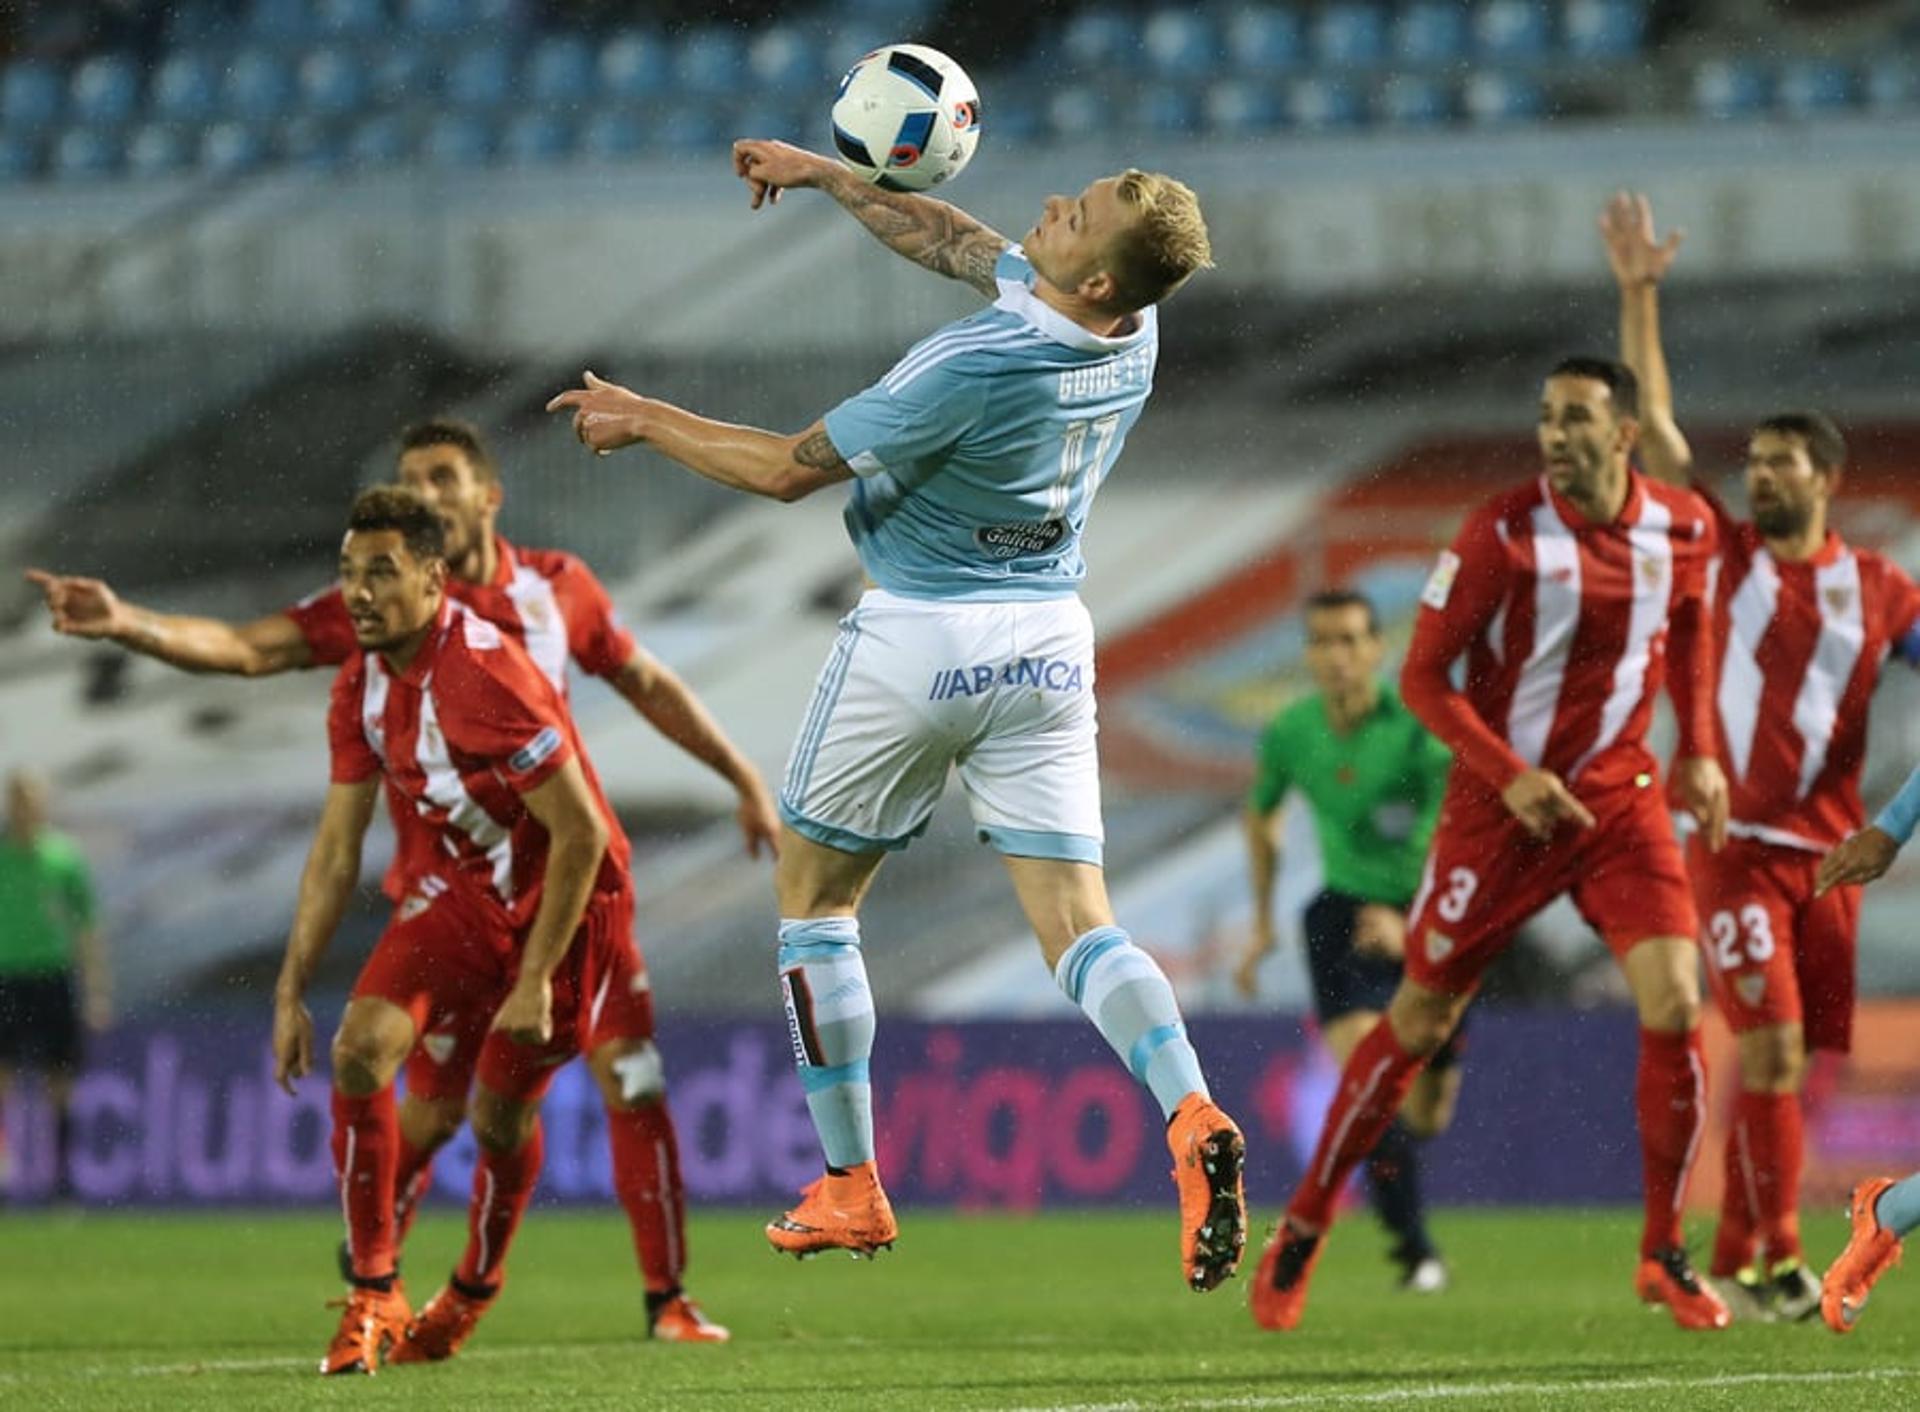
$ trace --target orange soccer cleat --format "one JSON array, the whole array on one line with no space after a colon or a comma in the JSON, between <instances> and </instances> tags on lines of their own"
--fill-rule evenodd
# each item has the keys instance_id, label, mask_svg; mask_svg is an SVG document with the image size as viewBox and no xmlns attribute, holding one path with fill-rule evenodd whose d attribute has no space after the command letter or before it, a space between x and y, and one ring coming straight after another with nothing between
<instances>
[{"instance_id":1,"label":"orange soccer cleat","mask_svg":"<svg viewBox=\"0 0 1920 1412\"><path fill-rule=\"evenodd\" d=\"M1902 1247L1900 1239L1879 1224L1875 1209L1879 1196L1896 1183L1890 1178L1873 1178L1855 1187L1849 1197L1850 1238L1824 1276L1820 1310L1827 1325L1837 1333L1849 1333L1862 1311L1877 1280L1901 1259Z\"/></svg>"},{"instance_id":2,"label":"orange soccer cleat","mask_svg":"<svg viewBox=\"0 0 1920 1412\"><path fill-rule=\"evenodd\" d=\"M440 1361L451 1358L463 1346L498 1295L499 1287L484 1295L462 1289L450 1280L410 1321L388 1360L392 1365Z\"/></svg>"},{"instance_id":3,"label":"orange soccer cleat","mask_svg":"<svg viewBox=\"0 0 1920 1412\"><path fill-rule=\"evenodd\" d=\"M890 1249L899 1231L887 1197L878 1180L876 1164L870 1160L847 1169L843 1174L827 1173L803 1189L801 1202L765 1227L768 1238L775 1249L803 1259L830 1249L847 1249L855 1258L872 1257L879 1249Z\"/></svg>"},{"instance_id":4,"label":"orange soccer cleat","mask_svg":"<svg viewBox=\"0 0 1920 1412\"><path fill-rule=\"evenodd\" d=\"M1635 1292L1648 1305L1666 1305L1679 1328L1690 1330L1716 1330L1730 1327L1732 1317L1727 1305L1694 1271L1685 1250L1679 1247L1671 1247L1641 1260L1635 1275Z\"/></svg>"},{"instance_id":5,"label":"orange soccer cleat","mask_svg":"<svg viewBox=\"0 0 1920 1412\"><path fill-rule=\"evenodd\" d=\"M354 1287L345 1299L330 1302L329 1307L343 1307L341 1322L318 1370L324 1375L357 1374L372 1375L403 1336L411 1314L404 1291L397 1282L389 1292L367 1287Z\"/></svg>"},{"instance_id":6,"label":"orange soccer cleat","mask_svg":"<svg viewBox=\"0 0 1920 1412\"><path fill-rule=\"evenodd\" d=\"M1296 1327L1304 1311L1309 1281L1325 1242L1324 1234L1309 1236L1298 1232L1283 1218L1266 1245L1249 1294L1249 1306L1256 1324L1271 1331L1290 1331Z\"/></svg>"},{"instance_id":7,"label":"orange soccer cleat","mask_svg":"<svg viewBox=\"0 0 1920 1412\"><path fill-rule=\"evenodd\" d=\"M657 1340L702 1343L723 1343L730 1340L730 1331L725 1327L711 1322L692 1298L681 1292L675 1294L650 1315L649 1336Z\"/></svg>"},{"instance_id":8,"label":"orange soccer cleat","mask_svg":"<svg viewBox=\"0 0 1920 1412\"><path fill-rule=\"evenodd\" d=\"M1238 1128L1225 1113L1197 1092L1182 1101L1169 1123L1167 1134L1174 1161L1173 1174L1180 1200L1182 1274L1194 1292L1210 1291L1236 1272L1247 1239L1243 1175L1245 1142Z\"/></svg>"}]
</instances>

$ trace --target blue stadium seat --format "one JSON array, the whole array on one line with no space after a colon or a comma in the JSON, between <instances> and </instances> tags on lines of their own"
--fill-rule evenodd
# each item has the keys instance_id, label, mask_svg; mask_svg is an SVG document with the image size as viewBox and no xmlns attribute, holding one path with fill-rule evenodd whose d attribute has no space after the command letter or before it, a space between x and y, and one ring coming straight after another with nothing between
<instances>
[{"instance_id":1,"label":"blue stadium seat","mask_svg":"<svg viewBox=\"0 0 1920 1412\"><path fill-rule=\"evenodd\" d=\"M170 50L231 42L236 36L235 28L225 8L216 0L189 0L168 7L164 28L165 46Z\"/></svg>"},{"instance_id":2,"label":"blue stadium seat","mask_svg":"<svg viewBox=\"0 0 1920 1412\"><path fill-rule=\"evenodd\" d=\"M1547 8L1537 0L1487 0L1475 14L1473 24L1476 53L1481 60L1503 63L1537 62L1547 57L1551 48L1551 20Z\"/></svg>"},{"instance_id":3,"label":"blue stadium seat","mask_svg":"<svg viewBox=\"0 0 1920 1412\"><path fill-rule=\"evenodd\" d=\"M615 161L630 159L645 151L648 140L647 129L635 114L625 109L609 108L596 113L581 127L576 140L576 150L581 157L592 160Z\"/></svg>"},{"instance_id":4,"label":"blue stadium seat","mask_svg":"<svg viewBox=\"0 0 1920 1412\"><path fill-rule=\"evenodd\" d=\"M78 126L67 129L59 136L52 148L50 170L55 180L80 181L100 179L113 175L120 165L121 153L119 144L108 130L91 126Z\"/></svg>"},{"instance_id":5,"label":"blue stadium seat","mask_svg":"<svg viewBox=\"0 0 1920 1412\"><path fill-rule=\"evenodd\" d=\"M1230 78L1218 81L1208 87L1203 100L1203 110L1209 130L1225 137L1243 137L1268 132L1278 126L1281 118L1281 109L1271 84Z\"/></svg>"},{"instance_id":6,"label":"blue stadium seat","mask_svg":"<svg viewBox=\"0 0 1920 1412\"><path fill-rule=\"evenodd\" d=\"M1537 120L1546 114L1545 96L1537 83L1523 75L1495 70L1483 70L1471 74L1464 83L1461 96L1462 109L1468 119L1477 124L1490 126Z\"/></svg>"},{"instance_id":7,"label":"blue stadium seat","mask_svg":"<svg viewBox=\"0 0 1920 1412\"><path fill-rule=\"evenodd\" d=\"M675 48L673 69L677 85L683 92L709 98L727 97L739 92L747 71L746 45L735 30L715 26L690 31L681 38Z\"/></svg>"},{"instance_id":8,"label":"blue stadium seat","mask_svg":"<svg viewBox=\"0 0 1920 1412\"><path fill-rule=\"evenodd\" d=\"M235 176L253 170L262 164L267 155L260 129L251 122L228 121L215 124L202 134L199 147L199 166L203 172L220 176Z\"/></svg>"},{"instance_id":9,"label":"blue stadium seat","mask_svg":"<svg viewBox=\"0 0 1920 1412\"><path fill-rule=\"evenodd\" d=\"M1090 8L1082 10L1070 19L1060 36L1059 44L1069 78L1095 79L1137 66L1141 56L1141 34L1131 16L1117 10Z\"/></svg>"},{"instance_id":10,"label":"blue stadium seat","mask_svg":"<svg viewBox=\"0 0 1920 1412\"><path fill-rule=\"evenodd\" d=\"M1069 139L1085 137L1098 132L1110 124L1112 113L1109 101L1092 84L1067 84L1054 89L1047 103L1046 118L1048 130L1056 137Z\"/></svg>"},{"instance_id":11,"label":"blue stadium seat","mask_svg":"<svg viewBox=\"0 0 1920 1412\"><path fill-rule=\"evenodd\" d=\"M1363 114L1360 98L1352 86L1342 80L1321 76L1312 76L1295 81L1287 91L1284 102L1285 115L1292 126L1304 131L1325 131L1350 127L1358 123Z\"/></svg>"},{"instance_id":12,"label":"blue stadium seat","mask_svg":"<svg viewBox=\"0 0 1920 1412\"><path fill-rule=\"evenodd\" d=\"M722 122L720 115L712 104L703 100L691 99L672 104L661 116L653 135L657 141L666 150L686 154L706 154L731 141L733 135Z\"/></svg>"},{"instance_id":13,"label":"blue stadium seat","mask_svg":"<svg viewBox=\"0 0 1920 1412\"><path fill-rule=\"evenodd\" d=\"M191 164L195 149L186 131L174 125L162 123L150 123L136 130L129 139L126 152L126 169L129 175L137 177L155 177L177 173Z\"/></svg>"},{"instance_id":14,"label":"blue stadium seat","mask_svg":"<svg viewBox=\"0 0 1920 1412\"><path fill-rule=\"evenodd\" d=\"M229 116L251 122L271 121L284 115L291 109L294 96L294 83L287 64L276 55L260 49L249 49L236 55L226 74L223 90L223 110Z\"/></svg>"},{"instance_id":15,"label":"blue stadium seat","mask_svg":"<svg viewBox=\"0 0 1920 1412\"><path fill-rule=\"evenodd\" d=\"M221 77L219 68L209 52L188 50L171 54L160 63L152 78L149 101L151 110L157 117L174 122L197 123L211 118L217 110Z\"/></svg>"},{"instance_id":16,"label":"blue stadium seat","mask_svg":"<svg viewBox=\"0 0 1920 1412\"><path fill-rule=\"evenodd\" d=\"M1148 17L1142 31L1141 40L1148 68L1154 74L1176 80L1195 80L1207 77L1219 69L1222 56L1222 45L1213 27L1204 15L1187 9L1161 8Z\"/></svg>"},{"instance_id":17,"label":"blue stadium seat","mask_svg":"<svg viewBox=\"0 0 1920 1412\"><path fill-rule=\"evenodd\" d=\"M1033 140L1045 131L1044 115L1040 108L1029 96L1019 93L1010 93L1004 96L995 95L990 106L983 101L980 118L981 129L994 144L1017 143Z\"/></svg>"},{"instance_id":18,"label":"blue stadium seat","mask_svg":"<svg viewBox=\"0 0 1920 1412\"><path fill-rule=\"evenodd\" d=\"M1125 110L1128 125L1137 131L1159 135L1184 136L1198 131L1201 125L1201 111L1197 94L1190 86L1171 83L1150 83L1130 94Z\"/></svg>"},{"instance_id":19,"label":"blue stadium seat","mask_svg":"<svg viewBox=\"0 0 1920 1412\"><path fill-rule=\"evenodd\" d=\"M569 109L583 107L592 101L595 91L595 54L585 37L573 33L547 36L535 48L525 75L526 94L535 104L549 108Z\"/></svg>"},{"instance_id":20,"label":"blue stadium seat","mask_svg":"<svg viewBox=\"0 0 1920 1412\"><path fill-rule=\"evenodd\" d=\"M1432 76L1421 74L1398 74L1387 80L1376 95L1373 112L1381 123L1401 127L1428 127L1447 123L1453 115L1453 100L1447 85Z\"/></svg>"},{"instance_id":21,"label":"blue stadium seat","mask_svg":"<svg viewBox=\"0 0 1920 1412\"><path fill-rule=\"evenodd\" d=\"M1463 6L1443 0L1418 0L1399 12L1392 25L1392 56L1397 65L1414 68L1438 68L1458 63L1466 56L1469 46L1467 12Z\"/></svg>"},{"instance_id":22,"label":"blue stadium seat","mask_svg":"<svg viewBox=\"0 0 1920 1412\"><path fill-rule=\"evenodd\" d=\"M352 114L365 105L369 91L368 76L363 62L350 51L336 45L316 49L303 56L298 66L298 87L303 106L312 112L335 116Z\"/></svg>"},{"instance_id":23,"label":"blue stadium seat","mask_svg":"<svg viewBox=\"0 0 1920 1412\"><path fill-rule=\"evenodd\" d=\"M503 130L498 149L502 162L511 166L554 166L566 161L573 151L573 134L565 121L549 112L532 111L516 115Z\"/></svg>"},{"instance_id":24,"label":"blue stadium seat","mask_svg":"<svg viewBox=\"0 0 1920 1412\"><path fill-rule=\"evenodd\" d=\"M1823 60L1796 60L1784 65L1778 75L1774 92L1776 109L1785 116L1802 119L1849 110L1857 105L1858 91L1854 74L1842 64Z\"/></svg>"},{"instance_id":25,"label":"blue stadium seat","mask_svg":"<svg viewBox=\"0 0 1920 1412\"><path fill-rule=\"evenodd\" d=\"M1758 65L1744 60L1716 59L1703 62L1695 71L1692 84L1692 96L1695 112L1702 117L1715 120L1731 120L1755 116L1763 112L1768 102L1769 90L1767 75Z\"/></svg>"},{"instance_id":26,"label":"blue stadium seat","mask_svg":"<svg viewBox=\"0 0 1920 1412\"><path fill-rule=\"evenodd\" d=\"M1561 20L1566 54L1577 59L1606 61L1632 57L1640 52L1644 42L1647 18L1644 0L1568 0Z\"/></svg>"},{"instance_id":27,"label":"blue stadium seat","mask_svg":"<svg viewBox=\"0 0 1920 1412\"><path fill-rule=\"evenodd\" d=\"M245 28L246 36L253 41L283 47L298 43L312 36L317 28L315 17L309 8L307 0L249 0Z\"/></svg>"},{"instance_id":28,"label":"blue stadium seat","mask_svg":"<svg viewBox=\"0 0 1920 1412\"><path fill-rule=\"evenodd\" d=\"M346 160L354 166L364 168L391 167L405 162L410 156L412 144L408 125L396 114L379 114L363 121L349 133L346 145Z\"/></svg>"},{"instance_id":29,"label":"blue stadium seat","mask_svg":"<svg viewBox=\"0 0 1920 1412\"><path fill-rule=\"evenodd\" d=\"M110 54L90 58L79 65L70 81L68 95L70 115L77 120L100 126L124 125L133 115L140 100L140 71L135 61L126 55Z\"/></svg>"},{"instance_id":30,"label":"blue stadium seat","mask_svg":"<svg viewBox=\"0 0 1920 1412\"><path fill-rule=\"evenodd\" d=\"M486 165L491 159L494 148L493 134L484 120L468 113L444 113L437 116L427 125L419 153L432 166L451 169L471 168Z\"/></svg>"},{"instance_id":31,"label":"blue stadium seat","mask_svg":"<svg viewBox=\"0 0 1920 1412\"><path fill-rule=\"evenodd\" d=\"M823 87L829 76L820 50L799 25L774 23L757 33L747 46L747 67L753 82L764 90L792 92L813 91Z\"/></svg>"},{"instance_id":32,"label":"blue stadium seat","mask_svg":"<svg viewBox=\"0 0 1920 1412\"><path fill-rule=\"evenodd\" d=\"M41 62L27 60L11 62L0 79L0 126L13 133L41 133L53 125L61 114L63 84L60 72L54 66Z\"/></svg>"},{"instance_id":33,"label":"blue stadium seat","mask_svg":"<svg viewBox=\"0 0 1920 1412\"><path fill-rule=\"evenodd\" d=\"M39 144L23 134L0 131L0 184L13 184L31 180L38 174L40 163Z\"/></svg>"},{"instance_id":34,"label":"blue stadium seat","mask_svg":"<svg viewBox=\"0 0 1920 1412\"><path fill-rule=\"evenodd\" d=\"M338 125L315 113L301 113L290 118L279 127L273 145L275 156L288 164L309 170L332 171L341 166L345 158L345 143Z\"/></svg>"},{"instance_id":35,"label":"blue stadium seat","mask_svg":"<svg viewBox=\"0 0 1920 1412\"><path fill-rule=\"evenodd\" d=\"M797 105L791 98L773 94L763 94L750 98L729 117L729 133L734 136L771 138L806 145L817 144L827 122L825 106L816 104Z\"/></svg>"},{"instance_id":36,"label":"blue stadium seat","mask_svg":"<svg viewBox=\"0 0 1920 1412\"><path fill-rule=\"evenodd\" d=\"M1363 3L1334 3L1320 10L1313 20L1314 55L1322 67L1340 69L1374 67L1385 59L1387 51L1387 28L1384 13L1377 5Z\"/></svg>"},{"instance_id":37,"label":"blue stadium seat","mask_svg":"<svg viewBox=\"0 0 1920 1412\"><path fill-rule=\"evenodd\" d=\"M607 97L622 101L645 100L657 97L669 87L669 69L665 48L657 36L639 31L625 31L614 35L602 46L598 62L601 91Z\"/></svg>"},{"instance_id":38,"label":"blue stadium seat","mask_svg":"<svg viewBox=\"0 0 1920 1412\"><path fill-rule=\"evenodd\" d=\"M341 39L374 39L390 26L383 0L314 0L316 30L325 37Z\"/></svg>"},{"instance_id":39,"label":"blue stadium seat","mask_svg":"<svg viewBox=\"0 0 1920 1412\"><path fill-rule=\"evenodd\" d=\"M1285 70L1298 66L1305 58L1305 44L1299 19L1292 11L1270 5L1245 5L1230 13L1224 25L1225 46L1230 65L1239 72L1261 74Z\"/></svg>"},{"instance_id":40,"label":"blue stadium seat","mask_svg":"<svg viewBox=\"0 0 1920 1412\"><path fill-rule=\"evenodd\" d=\"M1920 78L1912 61L1902 55L1887 55L1873 61L1865 69L1862 79L1863 100L1870 109L1879 113L1893 113L1911 108L1920 94Z\"/></svg>"},{"instance_id":41,"label":"blue stadium seat","mask_svg":"<svg viewBox=\"0 0 1920 1412\"><path fill-rule=\"evenodd\" d=\"M490 113L505 107L513 94L515 71L513 51L502 45L485 44L463 51L454 62L447 76L446 96L455 106L474 113Z\"/></svg>"},{"instance_id":42,"label":"blue stadium seat","mask_svg":"<svg viewBox=\"0 0 1920 1412\"><path fill-rule=\"evenodd\" d=\"M402 0L401 17L407 26L419 31L440 35L449 35L469 28L472 20L467 3L463 0Z\"/></svg>"},{"instance_id":43,"label":"blue stadium seat","mask_svg":"<svg viewBox=\"0 0 1920 1412\"><path fill-rule=\"evenodd\" d=\"M370 80L373 100L382 105L417 105L435 98L441 67L424 43L410 41L410 37L400 36L395 42L381 46L371 68Z\"/></svg>"}]
</instances>

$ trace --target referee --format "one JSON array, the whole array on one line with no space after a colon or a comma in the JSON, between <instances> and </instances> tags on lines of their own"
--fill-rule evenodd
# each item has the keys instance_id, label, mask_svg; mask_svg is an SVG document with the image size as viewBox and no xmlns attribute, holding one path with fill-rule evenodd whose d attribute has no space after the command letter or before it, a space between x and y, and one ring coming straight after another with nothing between
<instances>
[{"instance_id":1,"label":"referee","mask_svg":"<svg viewBox=\"0 0 1920 1412\"><path fill-rule=\"evenodd\" d=\"M55 1195L62 1199L70 1196L70 1101L82 1058L81 1025L83 1000L88 1028L103 1028L108 1018L108 978L94 923L94 901L85 861L73 841L47 826L46 789L37 776L18 770L7 779L5 828L0 837L0 1115L4 1110L17 1070L41 1075L55 1119ZM10 1185L8 1155L0 1144L0 1197Z\"/></svg>"},{"instance_id":2,"label":"referee","mask_svg":"<svg viewBox=\"0 0 1920 1412\"><path fill-rule=\"evenodd\" d=\"M1305 662L1318 689L1280 711L1262 735L1247 816L1255 936L1237 972L1238 987L1250 998L1257 994L1257 970L1276 944L1273 903L1283 799L1292 791L1303 796L1311 812L1323 860L1324 888L1304 913L1307 959L1321 1034L1340 1065L1382 1014L1401 977L1407 907L1416 892L1451 761L1447 748L1429 734L1379 676L1384 647L1372 601L1358 591L1332 590L1311 597L1305 608ZM1375 1211L1396 1241L1390 1254L1402 1271L1401 1288L1420 1293L1437 1293L1447 1285L1447 1270L1426 1228L1418 1174L1418 1142L1446 1130L1452 1115L1460 1081L1457 1033L1422 1074L1368 1162Z\"/></svg>"}]
</instances>

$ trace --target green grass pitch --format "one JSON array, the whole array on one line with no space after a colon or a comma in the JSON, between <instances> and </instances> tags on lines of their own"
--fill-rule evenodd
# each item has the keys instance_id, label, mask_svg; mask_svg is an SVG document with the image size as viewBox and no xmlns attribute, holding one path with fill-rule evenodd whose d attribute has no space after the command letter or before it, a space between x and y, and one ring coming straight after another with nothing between
<instances>
[{"instance_id":1,"label":"green grass pitch","mask_svg":"<svg viewBox=\"0 0 1920 1412\"><path fill-rule=\"evenodd\" d=\"M1171 1406L1230 1408L1884 1408L1920 1406L1920 1270L1891 1273L1857 1333L1840 1339L1819 1326L1741 1326L1721 1335L1685 1334L1634 1303L1629 1287L1637 1217L1628 1212L1441 1212L1435 1226L1455 1265L1454 1290L1429 1299L1393 1293L1377 1230L1359 1213L1341 1227L1321 1265L1305 1325L1292 1336L1265 1335L1250 1324L1239 1280L1206 1297L1188 1294L1176 1276L1171 1192L1167 1211L1006 1217L905 1212L899 1249L871 1264L831 1257L798 1264L765 1251L754 1212L706 1212L694 1223L691 1289L736 1338L727 1348L647 1344L624 1224L611 1212L567 1214L536 1208L522 1232L507 1293L462 1356L443 1367L389 1370L373 1378L322 1380L312 1371L332 1329L334 1221L323 1214L75 1215L20 1211L0 1218L0 1408L47 1408L560 1408L1117 1408ZM424 1218L407 1253L412 1295L422 1300L440 1283L463 1234L456 1214L437 1209ZM1837 1249L1842 1223L1830 1216L1809 1222L1809 1248L1822 1263Z\"/></svg>"}]
</instances>

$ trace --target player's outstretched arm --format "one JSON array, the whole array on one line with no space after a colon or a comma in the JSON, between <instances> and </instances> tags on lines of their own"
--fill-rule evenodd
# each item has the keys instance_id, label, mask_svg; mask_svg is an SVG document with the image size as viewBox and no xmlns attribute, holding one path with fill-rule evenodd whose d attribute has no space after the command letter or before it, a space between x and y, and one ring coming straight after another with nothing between
<instances>
[{"instance_id":1,"label":"player's outstretched arm","mask_svg":"<svg viewBox=\"0 0 1920 1412\"><path fill-rule=\"evenodd\" d=\"M217 619L165 614L125 602L104 581L29 569L24 576L42 590L55 630L70 636L110 641L183 670L246 676L263 676L307 667L313 663L309 646L295 621L282 613L238 625Z\"/></svg>"},{"instance_id":2,"label":"player's outstretched arm","mask_svg":"<svg viewBox=\"0 0 1920 1412\"><path fill-rule=\"evenodd\" d=\"M1836 886L1869 883L1884 875L1920 824L1920 768L1915 768L1893 799L1881 810L1871 825L1852 834L1824 857L1816 873L1816 897Z\"/></svg>"},{"instance_id":3,"label":"player's outstretched arm","mask_svg":"<svg viewBox=\"0 0 1920 1412\"><path fill-rule=\"evenodd\" d=\"M750 857L776 853L779 826L771 795L756 767L741 753L691 688L674 671L640 648L610 682L659 733L728 781L739 796L737 817Z\"/></svg>"},{"instance_id":4,"label":"player's outstretched arm","mask_svg":"<svg viewBox=\"0 0 1920 1412\"><path fill-rule=\"evenodd\" d=\"M492 1026L520 1043L544 1043L552 1037L551 979L569 949L583 916L610 839L609 829L596 807L578 758L571 759L544 781L521 796L529 811L548 833L548 848L539 905L525 944L514 985L496 1013Z\"/></svg>"},{"instance_id":5,"label":"player's outstretched arm","mask_svg":"<svg viewBox=\"0 0 1920 1412\"><path fill-rule=\"evenodd\" d=\"M586 371L582 387L556 395L546 406L547 412L572 411L572 428L582 444L600 454L643 443L705 478L729 488L787 502L795 501L825 486L847 480L855 474L835 449L821 421L792 436L705 418L669 403L644 397Z\"/></svg>"},{"instance_id":6,"label":"player's outstretched arm","mask_svg":"<svg viewBox=\"0 0 1920 1412\"><path fill-rule=\"evenodd\" d=\"M1248 946L1235 970L1236 985L1244 997L1252 999L1258 996L1258 972L1263 961L1277 946L1277 934L1273 919L1273 900L1280 863L1281 809L1262 810L1250 802L1244 816L1253 907L1253 927Z\"/></svg>"},{"instance_id":7,"label":"player's outstretched arm","mask_svg":"<svg viewBox=\"0 0 1920 1412\"><path fill-rule=\"evenodd\" d=\"M312 1019L304 1003L304 991L338 925L359 878L362 847L378 793L378 775L362 781L331 784L303 873L295 915L275 988L272 1042L276 1081L291 1094L295 1081L312 1070L314 1040Z\"/></svg>"},{"instance_id":8,"label":"player's outstretched arm","mask_svg":"<svg viewBox=\"0 0 1920 1412\"><path fill-rule=\"evenodd\" d=\"M888 191L864 182L835 160L779 141L744 139L733 144L735 172L749 185L751 207L777 202L783 189L810 187L824 191L891 250L933 272L965 282L990 299L998 294L994 273L999 256L1012 245L1008 239L949 203L923 195Z\"/></svg>"},{"instance_id":9,"label":"player's outstretched arm","mask_svg":"<svg viewBox=\"0 0 1920 1412\"><path fill-rule=\"evenodd\" d=\"M1675 419L1672 389L1661 336L1658 286L1677 254L1685 232L1676 229L1657 241L1649 201L1644 194L1617 192L1600 215L1599 225L1620 294L1620 356L1639 381L1639 462L1648 473L1671 484L1686 486L1692 471L1692 452Z\"/></svg>"}]
</instances>

